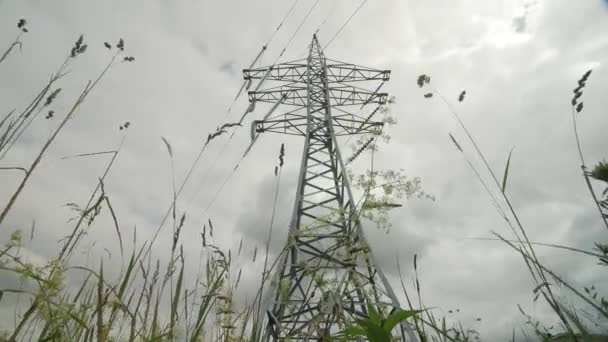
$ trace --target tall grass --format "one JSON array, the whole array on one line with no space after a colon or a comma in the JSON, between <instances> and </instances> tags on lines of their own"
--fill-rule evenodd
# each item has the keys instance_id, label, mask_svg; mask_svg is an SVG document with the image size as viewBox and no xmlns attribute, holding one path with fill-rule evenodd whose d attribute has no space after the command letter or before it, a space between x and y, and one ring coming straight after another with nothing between
<instances>
[{"instance_id":1,"label":"tall grass","mask_svg":"<svg viewBox=\"0 0 608 342\"><path fill-rule=\"evenodd\" d=\"M212 339L225 341L254 339L255 331L250 323L259 321L259 298L268 277L263 278L255 301L258 305L248 305L235 311L233 296L240 283L241 270L234 281L232 251L225 252L212 244L213 224L203 228L197 275L187 283L186 268L188 264L181 239L182 232L187 220L186 212L178 213L177 200L180 191L176 187L172 148L168 140L163 139L170 157L172 173L173 195L170 213L173 231L168 260L155 259L151 251L153 240L138 245L136 229L133 236L132 249L127 250L121 228L109 194L105 190L105 183L124 144L124 136L118 147L110 151L78 155L73 157L87 157L109 153L111 157L86 204L69 203L68 207L76 213L70 234L63 239L55 257L42 264L35 264L22 255L26 242L20 230L14 231L0 253L0 270L7 276L19 277L22 287L0 289L0 302L10 296L27 297L30 301L18 317L13 329L2 333L0 340L7 341L35 340L44 341L167 341L180 340L199 341ZM104 47L115 52L100 73L85 85L67 112L62 116L53 107L56 98L62 94L59 84L66 76L72 63L88 50L84 38L80 35L64 60L45 85L22 111L12 110L0 120L0 161L4 161L31 126L32 122L45 118L61 117L51 136L34 156L29 167L7 165L0 167L0 172L21 172L23 176L0 213L0 228L6 230L5 220L30 182L32 176L59 134L68 128L70 120L107 73L119 62L134 62L134 57L124 55L125 43L121 38L115 46L105 41ZM123 264L118 276L110 276L102 258L96 268L80 265L74 259L76 251L103 211L108 211L117 238ZM22 34L28 31L21 20L18 25L19 35L0 58L1 68L16 47L20 47ZM68 279L77 279L83 273L82 282L74 289ZM269 274L270 262L264 264L264 275ZM127 131L129 122L120 128Z\"/></svg>"},{"instance_id":2,"label":"tall grass","mask_svg":"<svg viewBox=\"0 0 608 342\"><path fill-rule=\"evenodd\" d=\"M539 321L533 322L533 318L522 311L538 338L550 340L558 335L560 340L589 341L599 338L607 339L596 334L606 334L605 329L608 322L608 300L598 295L598 291L592 291L575 285L546 266L538 257L534 245L548 245L546 244L531 242L527 233L527 229L520 219L518 214L506 189L511 157L510 152L501 181L497 176L472 134L466 126L452 103L431 84L429 75L421 75L417 81L419 87L431 87L431 91L423 96L430 100L435 95L443 102L462 130L473 149L473 154L480 158L486 175L491 180L488 186L481 171L473 164L457 139L450 132L449 137L479 180L490 197L493 205L504 220L513 234L514 239L508 239L499 233L491 232L520 256L536 285L533 291L535 302L539 298L543 298L560 322L558 334L546 328L539 328ZM601 161L591 172L584 160L577 127L577 114L582 111L583 105L580 99L582 92L591 73L589 69L578 81L578 86L573 90L574 96L571 102L574 135L581 162L584 177L593 201L599 212L599 219L608 227L608 185L608 166ZM590 264L598 260L606 266L606 257L608 250L605 245L598 242L595 249L600 253L581 250L566 246L548 246L563 249L569 252L588 256ZM586 307L574 307L555 293L556 288L567 289L569 293L586 305ZM592 178L604 183L605 188L602 193L605 198L599 197L591 183ZM459 101L463 101L465 90L459 95ZM433 324L433 328L437 330L437 325ZM425 335L423 327L421 337ZM593 325L593 329L587 325ZM418 289L418 279L416 285Z\"/></svg>"},{"instance_id":3,"label":"tall grass","mask_svg":"<svg viewBox=\"0 0 608 342\"><path fill-rule=\"evenodd\" d=\"M187 214L178 208L178 198L185 184L176 185L173 149L169 141L162 138L168 153L171 170L172 197L166 218L171 221L172 236L167 259L153 257L153 245L166 219L159 226L152 240L140 243L135 229L130 250L110 196L105 190L109 175L121 153L129 122L120 127L126 132L119 145L113 150L72 156L76 158L107 155L111 157L85 203L68 203L67 207L75 213L69 235L61 240L57 254L42 264L31 262L23 252L28 246L21 230L14 231L0 254L0 270L4 276L20 278L21 287L0 289L0 304L10 296L26 297L29 302L16 308L14 329L3 332L0 340L13 341L29 340L50 341L163 341L188 340L255 341L259 339L265 314L263 295L271 280L270 276L283 252L272 260L269 250L271 231L265 245L262 274L255 295L243 305L237 305L235 295L241 283L242 268L235 264L232 250L224 251L213 244L213 224L211 220L202 228L198 270L194 279L187 276L186 271L193 262L184 253L182 231L188 223ZM0 122L0 161L5 161L36 120L60 118L49 139L45 140L41 149L35 153L29 166L8 165L0 167L0 172L19 172L23 175L0 213L0 229L6 230L6 219L14 209L23 192L31 183L32 177L60 134L69 128L70 121L100 82L120 62L134 62L134 57L124 55L125 43L122 38L114 45L104 41L104 47L114 52L104 69L85 85L67 111L61 115L54 106L57 98L65 93L60 86L75 61L88 50L82 34L75 42L64 60L31 102L22 111L12 110ZM360 215L374 220L373 211L384 210L381 215L386 216L386 205L391 199L387 192L410 196L421 192L419 181L411 182L399 172L373 173L358 179L367 191ZM108 215L118 243L122 264L118 276L109 271L108 260L103 258L94 266L79 264L75 252L82 246L89 231L95 227L105 211ZM20 33L1 59L1 68L16 46L21 46L21 38L26 29L20 20L18 27ZM275 210L285 149L282 145L279 156L280 162L276 169ZM338 220L344 213L327 213L326 221ZM384 195L378 199L370 193L378 189L384 190ZM319 227L302 227L303 232L312 232ZM382 177L391 183L380 184L375 181ZM70 280L81 278L75 288ZM251 262L256 262L257 246ZM275 225L272 211L270 226ZM236 254L241 255L242 241ZM32 229L30 241L35 235Z\"/></svg>"},{"instance_id":4,"label":"tall grass","mask_svg":"<svg viewBox=\"0 0 608 342\"><path fill-rule=\"evenodd\" d=\"M105 189L108 176L122 150L124 138L114 150L74 156L79 157L107 154L111 157L85 204L70 203L69 207L76 213L70 232L62 241L56 255L43 264L34 264L21 255L26 244L22 231L6 232L6 217L12 212L24 189L30 185L31 178L59 134L68 128L71 119L108 72L121 62L133 62L135 57L124 55L125 43L121 38L115 46L105 42L104 46L114 52L102 71L85 85L69 109L62 115L55 113L54 100L63 94L59 85L67 75L68 67L88 50L84 37L80 36L58 68L23 110L10 110L0 121L0 162L4 161L36 119L62 118L28 166L2 165L0 172L18 172L23 176L0 214L0 226L10 237L0 252L0 272L20 278L22 287L0 289L0 304L11 295L30 299L11 330L3 332L0 341L208 341L259 341L264 316L263 295L271 280L270 275L281 255L272 260L269 250L285 149L280 150L280 165L275 171L276 180L273 212L270 219L270 230L264 249L262 273L254 296L239 306L236 296L240 286L243 266L236 262L242 251L242 240L237 250L223 250L214 245L212 220L202 227L199 260L190 260L184 252L183 233L189 215L178 207L178 199L184 185L177 187L172 145L163 137L171 169L172 199L167 214L172 228L167 260L156 258L151 251L163 221L151 241L139 242L136 229L129 249L110 195ZM547 302L560 321L563 332L576 341L589 337L595 332L587 326L591 318L568 305L555 294L554 287L560 284L592 309L591 321L601 326L608 317L608 301L597 294L596 288L578 288L543 264L535 252L536 242L531 242L506 190L509 166L507 161L503 178L499 179L457 112L445 97L435 89L424 97L431 99L434 94L444 101L483 163L481 172L471 161L452 133L451 139L490 195L492 202L513 233L512 240L496 233L496 237L509 246L520 256L536 285L533 294ZM376 171L372 165L366 174L352 177L355 185L363 194L357 206L359 218L374 221L382 228L388 229L388 210L399 206L392 199L412 196L431 197L421 189L419 179L409 179L399 171ZM415 255L413 267L415 296L408 292L402 277L401 284L410 311L420 313L412 318L419 341L478 341L480 336L476 329L449 324L424 305L417 260ZM74 254L103 212L108 212L120 251L122 266L118 275L112 275L102 257L94 267L78 264ZM585 178L602 220L606 222L608 207L608 189L600 193L591 186L591 178L608 183L606 163L600 163L590 171L580 152ZM21 46L26 23L19 20L17 37L0 58L0 71L16 48ZM595 252L581 251L563 246L573 253L581 252L608 265L608 247L598 241ZM366 148L376 146L371 138L361 142L353 160ZM540 338L548 338L548 331L538 328L532 317L526 316ZM329 213L323 220L331 222L344 213ZM430 84L430 78L424 75L418 80L421 87ZM193 278L187 273L192 264L199 264ZM74 289L67 279L82 278ZM316 230L315 225L301 229L304 233ZM492 179L489 185L484 180L483 171ZM573 112L583 108L573 101ZM251 264L256 262L257 250L255 246ZM127 134L128 123L120 127ZM578 84L587 82L588 74ZM573 115L577 142L576 119Z\"/></svg>"}]
</instances>

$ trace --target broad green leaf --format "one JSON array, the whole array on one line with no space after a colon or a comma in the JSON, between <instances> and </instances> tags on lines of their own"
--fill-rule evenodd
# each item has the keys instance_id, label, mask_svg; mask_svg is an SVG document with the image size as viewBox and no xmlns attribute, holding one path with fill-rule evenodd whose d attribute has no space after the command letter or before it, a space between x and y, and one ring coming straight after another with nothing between
<instances>
[{"instance_id":1,"label":"broad green leaf","mask_svg":"<svg viewBox=\"0 0 608 342\"><path fill-rule=\"evenodd\" d=\"M375 307L372 305L367 305L370 321L376 325L380 326L381 324L382 319L379 314Z\"/></svg>"},{"instance_id":2,"label":"broad green leaf","mask_svg":"<svg viewBox=\"0 0 608 342\"><path fill-rule=\"evenodd\" d=\"M510 160L512 155L513 149L511 149L506 165L503 177L502 188L502 192L504 193L506 189L506 186L508 175L510 164Z\"/></svg>"},{"instance_id":3,"label":"broad green leaf","mask_svg":"<svg viewBox=\"0 0 608 342\"><path fill-rule=\"evenodd\" d=\"M347 328L343 331L344 336L347 337L366 336L366 330L365 330L361 327L354 325Z\"/></svg>"},{"instance_id":4,"label":"broad green leaf","mask_svg":"<svg viewBox=\"0 0 608 342\"><path fill-rule=\"evenodd\" d=\"M405 320L416 315L422 311L418 310L403 310L399 309L399 310L390 315L389 316L384 323L383 327L386 332L390 333L396 325Z\"/></svg>"},{"instance_id":5,"label":"broad green leaf","mask_svg":"<svg viewBox=\"0 0 608 342\"><path fill-rule=\"evenodd\" d=\"M390 335L386 332L384 330L379 324L375 324L370 320L358 320L357 322L365 331L367 337L370 342L385 342L390 340Z\"/></svg>"}]
</instances>

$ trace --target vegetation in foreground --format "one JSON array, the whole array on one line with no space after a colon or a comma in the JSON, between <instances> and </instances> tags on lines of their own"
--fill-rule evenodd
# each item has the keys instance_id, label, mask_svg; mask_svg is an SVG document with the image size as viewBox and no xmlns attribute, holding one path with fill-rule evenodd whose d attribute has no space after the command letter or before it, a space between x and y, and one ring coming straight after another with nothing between
<instances>
[{"instance_id":1,"label":"vegetation in foreground","mask_svg":"<svg viewBox=\"0 0 608 342\"><path fill-rule=\"evenodd\" d=\"M173 234L169 260L153 259L152 250L156 237L138 246L137 237L133 236L133 250L124 249L122 232L109 195L105 191L106 178L121 150L119 146L114 151L91 154L110 154L111 159L85 204L70 203L69 207L77 214L71 224L71 234L64 239L56 256L43 264L34 264L21 254L25 242L23 230L13 230L0 253L0 272L20 279L21 287L0 289L0 305L10 297L22 299L15 309L16 319L14 329L4 332L0 340L11 341L31 340L48 341L155 341L190 340L256 341L256 324L263 318L259 315L261 291L267 284L272 265L266 245L264 269L256 297L244 307L237 307L233 299L241 278L241 269L233 261L233 251L223 251L212 244L213 224L209 221L202 233L198 273L194 282L187 284L184 273L186 262L181 241L181 232L188 219L175 205L182 189L174 187L173 201L157 231L169 221ZM440 97L460 125L473 154L481 158L483 164L480 171L470 160L470 155L450 132L450 138L487 191L493 204L512 231L512 238L493 233L517 253L536 284L535 299L547 303L561 324L546 328L522 310L529 328L513 334L513 340L604 341L608 318L608 302L595 287L578 288L544 265L536 256L534 243L530 241L507 192L510 155L501 177L491 168L476 142L449 101L431 84L429 75L421 75L417 80L419 87L432 90L423 95L430 100ZM0 164L0 172L17 172L23 176L0 213L0 228L8 235L4 222L58 135L69 127L69 121L108 72L120 64L133 62L136 58L126 54L124 39L102 45L113 53L103 70L86 84L65 114L54 108L55 100L62 94L60 85L72 65L87 52L88 43L80 36L45 86L21 112L11 111L0 120L0 163L6 161L6 156L16 145L35 120L59 120L49 137L27 167ZM401 285L407 300L407 309L396 308L386 317L370 313L370 319L345 328L345 339L363 337L371 341L389 341L392 329L405 319L412 322L421 341L470 341L482 339L476 331L459 325L448 326L446 319L435 317L433 309L424 307L414 255L415 295L408 293L402 280ZM393 200L400 197L425 196L418 179L410 179L395 171L370 171L353 179L363 194L360 215L386 229L388 209L395 207ZM102 260L95 269L74 261L75 252L101 215L109 215L125 262L118 277L108 277ZM572 120L584 178L600 220L608 227L608 164L603 160L592 167L587 165L578 139L577 122L583 110L583 91L591 74L591 69L582 76L573 92ZM30 33L25 18L17 22L17 36L0 58L0 69L7 64ZM553 246L589 256L589 262L608 266L608 245L598 241L592 251L579 250L565 246ZM579 304L575 306L556 295L556 288L569 291ZM77 288L68 287L66 279L80 276L82 281ZM359 143L357 155L366 149L374 148L373 144ZM173 147L163 138L171 159ZM119 128L126 131L131 123L127 122ZM464 101L464 90L457 99ZM487 184L483 173L491 179ZM256 260L257 248L252 261Z\"/></svg>"}]
</instances>

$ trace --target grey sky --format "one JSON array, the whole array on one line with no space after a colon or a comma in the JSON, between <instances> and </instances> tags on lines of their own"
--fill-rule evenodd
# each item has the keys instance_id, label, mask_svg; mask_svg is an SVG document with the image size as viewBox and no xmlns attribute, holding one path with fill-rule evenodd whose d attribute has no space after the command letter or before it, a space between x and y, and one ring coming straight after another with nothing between
<instances>
[{"instance_id":1,"label":"grey sky","mask_svg":"<svg viewBox=\"0 0 608 342\"><path fill-rule=\"evenodd\" d=\"M486 340L501 340L523 324L516 303L542 319L546 307L532 303L534 286L521 259L502 243L469 239L490 236L491 229L512 237L472 172L447 136L451 131L481 171L482 167L445 105L436 98L426 100L415 82L420 73L432 75L431 84L453 103L500 176L509 152L514 146L508 190L532 240L588 249L606 236L581 177L571 125L569 102L577 80L588 68L595 68L582 99L585 104L579 127L586 157L590 163L608 157L605 128L608 124L607 107L608 9L604 1L531 1L482 0L456 1L372 0L367 3L325 52L330 58L393 71L391 80L384 88L398 99L391 109L399 123L391 128L392 142L375 156L378 168L404 168L408 175L421 177L424 190L436 196L436 202L412 199L393 212L391 233L387 235L367 225L366 232L397 293L401 293L394 260L398 254L410 289L412 255L417 252L425 303L478 330ZM245 95L236 103L231 114L225 113L241 83L240 70L247 67L277 26L292 1L211 1L207 0L147 1L80 1L0 0L0 47L7 46L16 34L15 24L20 17L28 18L30 32L23 37L23 49L0 66L0 113L23 108L65 57L78 35L83 33L90 50L72 66L72 72L60 85L64 89L55 106L56 111L63 114L83 85L100 71L111 56L102 44L124 38L127 52L137 60L117 66L90 97L50 151L0 231L0 241L6 241L13 228L27 229L36 220L36 238L28 247L27 254L41 261L56 254L58 240L72 229L65 223L72 213L63 204L86 201L108 159L103 157L59 160L62 156L115 149L124 134L118 127L126 121L131 122L123 149L105 186L127 237L136 225L140 240L150 238L171 200L171 167L161 135L173 144L177 180L181 182L208 133L226 121L236 121L247 106ZM244 237L244 282L255 284L260 273L246 263L256 244L262 249L270 219L275 180L273 170L281 142L285 142L287 154L282 180L273 244L275 251L283 243L290 214L302 141L275 135L264 136L210 207L205 209L249 142L249 120L261 118L263 110L257 108L223 151L226 136L213 142L178 204L189 213L183 239L187 258L197 261L200 229L210 216L214 222L217 245L235 248ZM328 41L360 2L353 0L321 1L289 46L283 61L304 57L313 32L318 28L322 45ZM579 286L606 284L606 275L591 259L541 247L537 248L541 259ZM27 165L59 119L35 121L32 130L0 165ZM118 266L116 242L109 216L103 216L91 231L83 248L97 241L88 261L94 266L108 247ZM264 66L275 60L314 1L302 0L274 39L262 59ZM13 191L18 174L3 174L0 178L0 206ZM155 250L159 257L169 254L171 229L164 229ZM466 88L467 98L458 104L457 95ZM0 288L15 285L0 276ZM451 316L446 310L460 308L459 316ZM3 317L12 318L12 312L3 311ZM360 172L368 164L357 163Z\"/></svg>"}]
</instances>

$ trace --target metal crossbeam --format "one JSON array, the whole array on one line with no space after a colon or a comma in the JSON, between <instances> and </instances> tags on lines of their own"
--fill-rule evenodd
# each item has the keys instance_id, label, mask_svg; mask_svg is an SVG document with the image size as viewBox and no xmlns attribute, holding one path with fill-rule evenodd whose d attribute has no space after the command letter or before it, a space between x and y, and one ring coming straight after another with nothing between
<instances>
[{"instance_id":1,"label":"metal crossbeam","mask_svg":"<svg viewBox=\"0 0 608 342\"><path fill-rule=\"evenodd\" d=\"M314 35L306 61L297 61L264 68L246 69L242 72L246 80L289 82L270 89L259 89L261 84L248 94L251 102L268 102L300 107L305 114L295 110L285 114L254 121L252 128L254 133L271 132L304 136L305 141L294 207L285 252L281 257L262 308L267 319L259 322L258 331L264 341L321 341L340 336L341 331L358 319L368 317L368 307L373 306L380 312L388 312L399 304L394 293L375 260L363 233L344 164L337 141L337 136L377 132L383 123L371 120L377 109L367 117L351 114L340 108L357 105L364 106L371 103L380 106L387 101L388 94L352 86L347 82L388 81L391 71L368 68L326 59L316 37ZM408 325L403 324L393 333L395 338L402 341L416 341ZM339 112L332 116L332 107Z\"/></svg>"},{"instance_id":2,"label":"metal crossbeam","mask_svg":"<svg viewBox=\"0 0 608 342\"><path fill-rule=\"evenodd\" d=\"M270 132L286 134L306 136L306 128L308 123L306 117L291 118L264 120L258 120L254 121L255 129L255 133ZM348 118L341 118L333 117L332 119L335 126L339 127L341 130L336 130L334 134L338 136L375 133L377 129L383 126L383 122L366 122L365 120L361 120Z\"/></svg>"},{"instance_id":3,"label":"metal crossbeam","mask_svg":"<svg viewBox=\"0 0 608 342\"><path fill-rule=\"evenodd\" d=\"M281 104L301 106L306 106L309 95L307 87L301 87L287 86L272 90L250 91L248 93L250 102L264 102L275 103L283 99ZM331 99L335 101L331 104L334 106L363 105L365 104L374 103L381 105L387 103L388 94L359 90L353 87L347 86L341 86L339 87L332 87L328 89ZM314 95L321 96L325 94L312 94L313 100L321 100Z\"/></svg>"},{"instance_id":4,"label":"metal crossbeam","mask_svg":"<svg viewBox=\"0 0 608 342\"><path fill-rule=\"evenodd\" d=\"M358 66L353 64L331 61L327 66L328 77L328 82L338 82L342 83L345 82L364 81L377 80L388 81L390 77L390 70L380 70Z\"/></svg>"},{"instance_id":5,"label":"metal crossbeam","mask_svg":"<svg viewBox=\"0 0 608 342\"><path fill-rule=\"evenodd\" d=\"M327 79L327 83L337 83L354 82L378 80L384 81L388 81L390 77L390 70L380 70L337 61L330 61L330 63L326 63ZM243 70L244 79L249 80L262 79L274 81L301 82L306 82L307 76L307 64L305 62L297 61L296 62L284 63L279 65L248 69Z\"/></svg>"}]
</instances>

